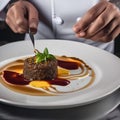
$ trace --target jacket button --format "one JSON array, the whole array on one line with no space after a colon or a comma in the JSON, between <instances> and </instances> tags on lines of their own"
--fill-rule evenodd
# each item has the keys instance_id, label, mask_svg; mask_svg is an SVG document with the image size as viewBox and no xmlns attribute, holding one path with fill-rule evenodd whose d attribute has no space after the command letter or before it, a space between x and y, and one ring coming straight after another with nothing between
<instances>
[{"instance_id":1,"label":"jacket button","mask_svg":"<svg viewBox=\"0 0 120 120\"><path fill-rule=\"evenodd\" d=\"M54 22L59 25L62 25L64 23L63 19L57 16L57 17L54 18Z\"/></svg>"}]
</instances>

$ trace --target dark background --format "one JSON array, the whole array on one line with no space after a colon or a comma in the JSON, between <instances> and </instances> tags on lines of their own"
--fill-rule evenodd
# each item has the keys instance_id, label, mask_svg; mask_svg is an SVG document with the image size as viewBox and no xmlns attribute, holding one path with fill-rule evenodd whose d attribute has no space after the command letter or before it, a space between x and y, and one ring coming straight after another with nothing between
<instances>
[{"instance_id":1,"label":"dark background","mask_svg":"<svg viewBox=\"0 0 120 120\"><path fill-rule=\"evenodd\" d=\"M23 40L24 38L24 34L16 34L13 32L12 31L6 24L4 21L0 21L0 41L1 45L4 44L8 43L9 42L13 42L19 40Z\"/></svg>"}]
</instances>

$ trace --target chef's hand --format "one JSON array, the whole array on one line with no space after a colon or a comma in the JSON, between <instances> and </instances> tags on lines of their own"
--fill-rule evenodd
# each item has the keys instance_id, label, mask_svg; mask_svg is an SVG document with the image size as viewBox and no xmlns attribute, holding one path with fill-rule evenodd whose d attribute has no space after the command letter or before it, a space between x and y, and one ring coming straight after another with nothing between
<instances>
[{"instance_id":1,"label":"chef's hand","mask_svg":"<svg viewBox=\"0 0 120 120\"><path fill-rule=\"evenodd\" d=\"M36 8L29 2L20 0L21 1L18 1L14 3L13 4L8 10L6 16L6 20L5 20L8 25L13 31L13 32L18 33L25 33L29 31L29 28L33 34L37 32L37 30L39 19L38 12Z\"/></svg>"},{"instance_id":2,"label":"chef's hand","mask_svg":"<svg viewBox=\"0 0 120 120\"><path fill-rule=\"evenodd\" d=\"M96 5L87 12L73 27L73 29L77 37L82 38L90 39L94 41L97 41L108 42L112 40L117 37L120 32L120 10L113 4L104 0Z\"/></svg>"}]
</instances>

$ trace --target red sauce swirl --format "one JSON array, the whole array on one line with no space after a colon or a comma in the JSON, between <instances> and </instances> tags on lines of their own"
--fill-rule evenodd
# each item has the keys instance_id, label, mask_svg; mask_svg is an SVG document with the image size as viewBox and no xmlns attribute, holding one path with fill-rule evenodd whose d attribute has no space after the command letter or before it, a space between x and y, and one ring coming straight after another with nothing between
<instances>
[{"instance_id":1,"label":"red sauce swirl","mask_svg":"<svg viewBox=\"0 0 120 120\"><path fill-rule=\"evenodd\" d=\"M9 83L17 85L28 85L30 82L30 80L25 79L23 76L23 74L20 74L16 72L8 71L4 71L4 72L3 76L5 80ZM69 84L71 82L65 79L60 78L56 78L52 80L44 80L51 84L56 85L65 86Z\"/></svg>"}]
</instances>

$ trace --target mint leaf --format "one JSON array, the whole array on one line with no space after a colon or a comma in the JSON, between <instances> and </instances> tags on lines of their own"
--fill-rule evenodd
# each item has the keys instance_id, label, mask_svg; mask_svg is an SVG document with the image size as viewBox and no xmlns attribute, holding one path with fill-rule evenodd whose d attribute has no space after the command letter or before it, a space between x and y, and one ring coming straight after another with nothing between
<instances>
[{"instance_id":1,"label":"mint leaf","mask_svg":"<svg viewBox=\"0 0 120 120\"><path fill-rule=\"evenodd\" d=\"M45 58L44 54L40 53L39 52L36 56L36 63L41 63L39 62L45 61Z\"/></svg>"},{"instance_id":2,"label":"mint leaf","mask_svg":"<svg viewBox=\"0 0 120 120\"><path fill-rule=\"evenodd\" d=\"M49 49L45 48L43 53L46 57L49 53L48 50Z\"/></svg>"},{"instance_id":3,"label":"mint leaf","mask_svg":"<svg viewBox=\"0 0 120 120\"><path fill-rule=\"evenodd\" d=\"M35 62L38 63L43 62L49 60L56 59L54 55L50 54L49 53L48 49L46 47L43 52L44 53L40 53L39 51L35 49L35 55L36 59Z\"/></svg>"},{"instance_id":4,"label":"mint leaf","mask_svg":"<svg viewBox=\"0 0 120 120\"><path fill-rule=\"evenodd\" d=\"M47 57L47 59L55 59L55 58L52 54L48 54Z\"/></svg>"}]
</instances>

